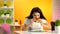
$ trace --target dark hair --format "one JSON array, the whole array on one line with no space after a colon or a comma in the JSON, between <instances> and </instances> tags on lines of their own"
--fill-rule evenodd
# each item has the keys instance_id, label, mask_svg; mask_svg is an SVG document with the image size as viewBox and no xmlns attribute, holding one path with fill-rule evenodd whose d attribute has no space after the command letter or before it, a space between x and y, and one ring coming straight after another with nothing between
<instances>
[{"instance_id":1,"label":"dark hair","mask_svg":"<svg viewBox=\"0 0 60 34\"><path fill-rule=\"evenodd\" d=\"M33 18L33 15L31 15L35 12L38 12L40 14L40 18L45 19L46 19L43 15L41 9L37 7L34 7L31 11L30 15L26 18L31 19Z\"/></svg>"}]
</instances>

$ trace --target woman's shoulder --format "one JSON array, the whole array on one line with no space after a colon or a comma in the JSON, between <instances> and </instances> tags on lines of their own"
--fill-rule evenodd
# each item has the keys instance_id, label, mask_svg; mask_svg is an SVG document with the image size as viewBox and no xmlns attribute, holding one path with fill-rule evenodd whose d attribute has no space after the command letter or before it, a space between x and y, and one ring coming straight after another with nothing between
<instances>
[{"instance_id":1,"label":"woman's shoulder","mask_svg":"<svg viewBox=\"0 0 60 34\"><path fill-rule=\"evenodd\" d=\"M42 19L40 20L45 20L46 22L46 19Z\"/></svg>"},{"instance_id":2,"label":"woman's shoulder","mask_svg":"<svg viewBox=\"0 0 60 34\"><path fill-rule=\"evenodd\" d=\"M44 23L48 22L46 21L48 20L42 19L40 20Z\"/></svg>"},{"instance_id":3,"label":"woman's shoulder","mask_svg":"<svg viewBox=\"0 0 60 34\"><path fill-rule=\"evenodd\" d=\"M29 24L30 23L30 19L26 18L24 22L25 24Z\"/></svg>"},{"instance_id":4,"label":"woman's shoulder","mask_svg":"<svg viewBox=\"0 0 60 34\"><path fill-rule=\"evenodd\" d=\"M26 18L25 17L25 21L30 21L30 19Z\"/></svg>"},{"instance_id":5,"label":"woman's shoulder","mask_svg":"<svg viewBox=\"0 0 60 34\"><path fill-rule=\"evenodd\" d=\"M25 18L25 20L29 20L31 19Z\"/></svg>"}]
</instances>

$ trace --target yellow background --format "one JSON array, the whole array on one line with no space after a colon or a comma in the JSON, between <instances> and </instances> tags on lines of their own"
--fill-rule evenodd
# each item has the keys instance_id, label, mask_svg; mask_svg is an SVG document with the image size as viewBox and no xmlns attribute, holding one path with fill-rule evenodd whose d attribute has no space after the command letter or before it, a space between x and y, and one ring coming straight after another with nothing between
<instances>
[{"instance_id":1,"label":"yellow background","mask_svg":"<svg viewBox=\"0 0 60 34\"><path fill-rule=\"evenodd\" d=\"M33 7L39 7L42 11L48 22L51 22L52 18L52 0L14 0L14 18L18 20L18 21L22 20L22 23L24 23L24 19L28 16L29 16L30 13Z\"/></svg>"}]
</instances>

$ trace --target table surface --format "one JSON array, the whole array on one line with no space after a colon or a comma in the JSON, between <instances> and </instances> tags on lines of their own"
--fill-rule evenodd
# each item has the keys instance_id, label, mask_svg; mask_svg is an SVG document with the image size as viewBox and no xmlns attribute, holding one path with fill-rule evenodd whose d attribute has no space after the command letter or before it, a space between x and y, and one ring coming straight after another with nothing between
<instances>
[{"instance_id":1,"label":"table surface","mask_svg":"<svg viewBox=\"0 0 60 34\"><path fill-rule=\"evenodd\" d=\"M53 31L41 32L33 32L21 31L13 31L17 34L60 34L60 33L57 33Z\"/></svg>"}]
</instances>

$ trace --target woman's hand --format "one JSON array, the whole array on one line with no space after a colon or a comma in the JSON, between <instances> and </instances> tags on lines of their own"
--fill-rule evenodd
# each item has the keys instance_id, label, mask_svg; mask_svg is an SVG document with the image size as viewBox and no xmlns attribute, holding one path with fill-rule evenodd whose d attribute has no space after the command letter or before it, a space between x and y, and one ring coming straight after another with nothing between
<instances>
[{"instance_id":1,"label":"woman's hand","mask_svg":"<svg viewBox=\"0 0 60 34\"><path fill-rule=\"evenodd\" d=\"M38 20L41 24L42 20L41 19Z\"/></svg>"},{"instance_id":2,"label":"woman's hand","mask_svg":"<svg viewBox=\"0 0 60 34\"><path fill-rule=\"evenodd\" d=\"M32 23L36 21L36 19L34 18L30 20L31 22Z\"/></svg>"},{"instance_id":3,"label":"woman's hand","mask_svg":"<svg viewBox=\"0 0 60 34\"><path fill-rule=\"evenodd\" d=\"M31 27L33 22L35 21L32 19L30 19L31 24L30 22L29 26Z\"/></svg>"},{"instance_id":4,"label":"woman's hand","mask_svg":"<svg viewBox=\"0 0 60 34\"><path fill-rule=\"evenodd\" d=\"M32 23L35 21L32 19L29 21Z\"/></svg>"}]
</instances>

